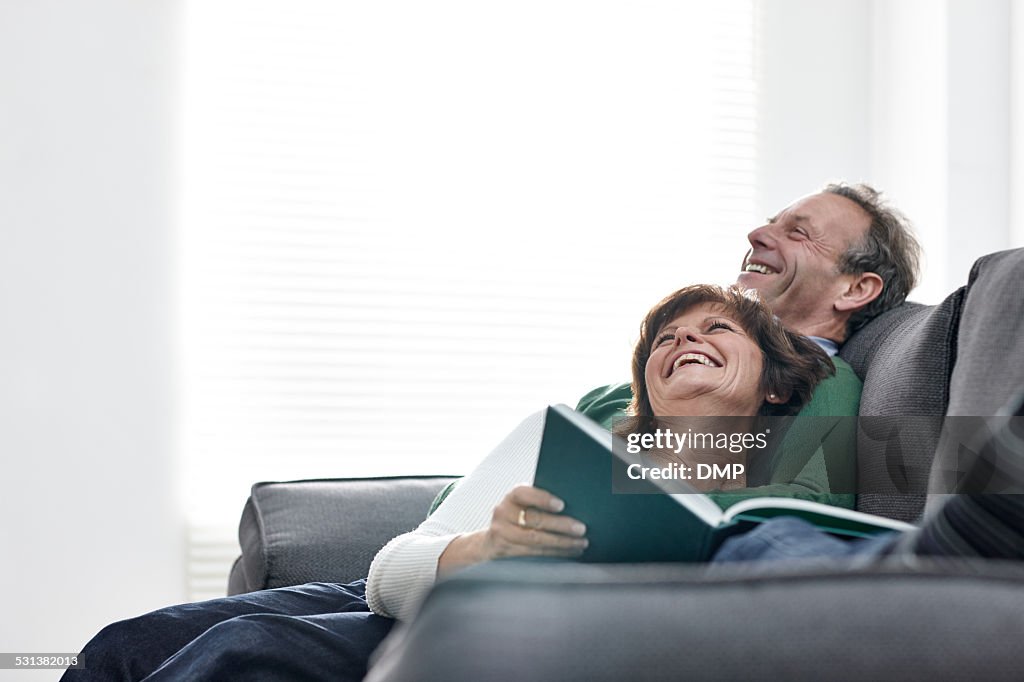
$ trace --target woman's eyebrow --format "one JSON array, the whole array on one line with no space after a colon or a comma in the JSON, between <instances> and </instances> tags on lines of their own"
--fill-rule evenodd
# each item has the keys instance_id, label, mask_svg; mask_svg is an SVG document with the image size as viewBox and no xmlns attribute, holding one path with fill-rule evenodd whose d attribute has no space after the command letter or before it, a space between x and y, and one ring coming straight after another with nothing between
<instances>
[{"instance_id":1,"label":"woman's eyebrow","mask_svg":"<svg viewBox=\"0 0 1024 682\"><path fill-rule=\"evenodd\" d=\"M741 328L740 322L729 314L722 313L707 316L700 322L701 326L704 326L712 322L722 320L727 321ZM655 335L657 338L666 333L673 332L679 328L679 325L672 325L661 328Z\"/></svg>"},{"instance_id":2,"label":"woman's eyebrow","mask_svg":"<svg viewBox=\"0 0 1024 682\"><path fill-rule=\"evenodd\" d=\"M703 322L705 324L715 321L727 321L740 330L745 331L742 324L735 318L728 314L720 314L717 315L706 317Z\"/></svg>"}]
</instances>

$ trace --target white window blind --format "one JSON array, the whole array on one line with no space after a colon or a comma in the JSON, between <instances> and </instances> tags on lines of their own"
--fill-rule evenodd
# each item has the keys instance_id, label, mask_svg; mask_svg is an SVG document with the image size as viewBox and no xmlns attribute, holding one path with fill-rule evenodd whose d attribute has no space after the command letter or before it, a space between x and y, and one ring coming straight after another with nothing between
<instances>
[{"instance_id":1,"label":"white window blind","mask_svg":"<svg viewBox=\"0 0 1024 682\"><path fill-rule=\"evenodd\" d=\"M185 27L184 203L182 244L183 456L189 521L232 528L251 484L257 480L465 472L525 415L555 401L572 404L594 386L628 379L631 348L642 315L657 299L686 283L733 281L752 221L755 140L754 23L751 2L378 2L204 0L188 3Z\"/></svg>"}]
</instances>

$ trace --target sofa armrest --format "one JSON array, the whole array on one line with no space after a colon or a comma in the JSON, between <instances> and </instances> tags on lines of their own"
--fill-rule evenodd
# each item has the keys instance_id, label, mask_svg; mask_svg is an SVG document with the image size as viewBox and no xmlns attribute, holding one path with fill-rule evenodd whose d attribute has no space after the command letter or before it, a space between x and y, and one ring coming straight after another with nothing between
<instances>
[{"instance_id":1,"label":"sofa armrest","mask_svg":"<svg viewBox=\"0 0 1024 682\"><path fill-rule=\"evenodd\" d=\"M857 566L839 559L833 565L748 577L739 563L711 577L700 566L671 564L596 564L495 562L474 567L436 585L415 619L394 629L374 655L367 681L458 680L518 681L523 680L770 680L856 682L879 679L924 680L1020 680L1020 634L1024 625L1024 566L1019 562L936 563L911 566Z\"/></svg>"},{"instance_id":2,"label":"sofa armrest","mask_svg":"<svg viewBox=\"0 0 1024 682\"><path fill-rule=\"evenodd\" d=\"M260 483L253 486L239 525L239 538L242 554L233 566L227 592L233 594L313 582L349 582L365 577L375 553L393 537L413 529L426 517L431 501L454 478L443 476L316 480Z\"/></svg>"}]
</instances>

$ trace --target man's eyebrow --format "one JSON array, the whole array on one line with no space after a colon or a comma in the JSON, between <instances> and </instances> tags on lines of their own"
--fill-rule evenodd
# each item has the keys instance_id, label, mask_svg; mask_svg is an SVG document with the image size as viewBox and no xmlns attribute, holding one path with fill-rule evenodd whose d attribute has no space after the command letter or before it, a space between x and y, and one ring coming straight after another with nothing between
<instances>
[{"instance_id":1,"label":"man's eyebrow","mask_svg":"<svg viewBox=\"0 0 1024 682\"><path fill-rule=\"evenodd\" d=\"M816 226L811 217L807 215L796 215L792 218L795 222L807 225L813 229L817 230Z\"/></svg>"}]
</instances>

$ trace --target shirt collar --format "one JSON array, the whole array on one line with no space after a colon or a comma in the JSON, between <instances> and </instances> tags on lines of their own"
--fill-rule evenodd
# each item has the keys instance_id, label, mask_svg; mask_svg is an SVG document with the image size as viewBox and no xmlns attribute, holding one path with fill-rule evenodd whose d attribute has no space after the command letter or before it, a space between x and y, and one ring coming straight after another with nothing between
<instances>
[{"instance_id":1,"label":"shirt collar","mask_svg":"<svg viewBox=\"0 0 1024 682\"><path fill-rule=\"evenodd\" d=\"M832 340L821 337L813 336L808 336L807 338L814 342L825 351L829 357L834 357L838 352L838 344Z\"/></svg>"}]
</instances>

